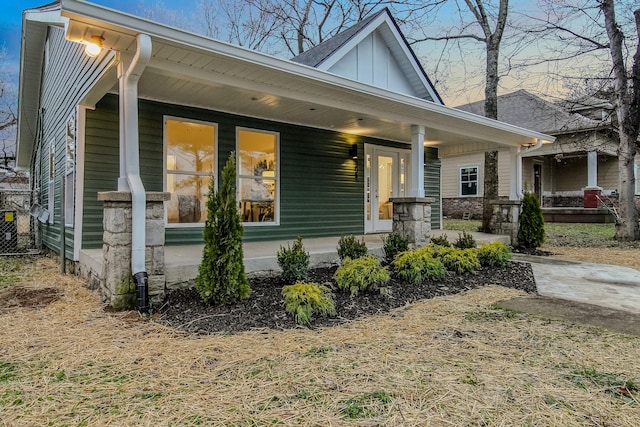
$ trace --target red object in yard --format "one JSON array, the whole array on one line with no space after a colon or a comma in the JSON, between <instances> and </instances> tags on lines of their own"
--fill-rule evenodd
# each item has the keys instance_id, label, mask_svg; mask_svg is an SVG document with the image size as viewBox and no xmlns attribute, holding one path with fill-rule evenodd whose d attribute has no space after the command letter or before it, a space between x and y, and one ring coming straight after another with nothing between
<instances>
[{"instance_id":1,"label":"red object in yard","mask_svg":"<svg viewBox=\"0 0 640 427\"><path fill-rule=\"evenodd\" d=\"M598 208L600 204L600 198L602 193L602 189L584 189L584 195L583 208Z\"/></svg>"}]
</instances>

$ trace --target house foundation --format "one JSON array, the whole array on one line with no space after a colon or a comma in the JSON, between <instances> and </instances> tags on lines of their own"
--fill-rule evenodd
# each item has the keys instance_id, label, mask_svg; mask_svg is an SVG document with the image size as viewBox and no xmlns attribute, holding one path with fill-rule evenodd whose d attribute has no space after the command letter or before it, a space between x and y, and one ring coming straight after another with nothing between
<instances>
[{"instance_id":1,"label":"house foundation","mask_svg":"<svg viewBox=\"0 0 640 427\"><path fill-rule=\"evenodd\" d=\"M405 197L401 198L390 198L393 205L393 223L392 228L393 232L403 236L408 240L410 247L420 247L425 245L429 242L431 229L431 205L435 200L434 198L422 197Z\"/></svg>"},{"instance_id":2,"label":"house foundation","mask_svg":"<svg viewBox=\"0 0 640 427\"><path fill-rule=\"evenodd\" d=\"M103 229L103 262L99 272L91 272L90 282L100 290L103 301L117 310L136 308L136 287L132 277L131 266L132 231L132 210L131 193L115 191L98 193L98 199L104 202ZM148 276L149 297L150 303L163 301L165 295L165 235L164 202L170 198L170 193L162 192L148 192L146 195L145 266Z\"/></svg>"}]
</instances>

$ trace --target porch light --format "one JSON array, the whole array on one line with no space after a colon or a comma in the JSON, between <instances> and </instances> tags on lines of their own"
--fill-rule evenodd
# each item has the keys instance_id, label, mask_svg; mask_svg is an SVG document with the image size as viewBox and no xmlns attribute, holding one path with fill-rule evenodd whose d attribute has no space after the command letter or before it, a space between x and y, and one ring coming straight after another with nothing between
<instances>
[{"instance_id":1,"label":"porch light","mask_svg":"<svg viewBox=\"0 0 640 427\"><path fill-rule=\"evenodd\" d=\"M358 148L357 144L352 144L349 150L349 155L353 160L357 160L358 158Z\"/></svg>"},{"instance_id":2,"label":"porch light","mask_svg":"<svg viewBox=\"0 0 640 427\"><path fill-rule=\"evenodd\" d=\"M92 35L90 41L85 42L85 53L90 57L96 57L102 52L104 39L102 36Z\"/></svg>"}]
</instances>

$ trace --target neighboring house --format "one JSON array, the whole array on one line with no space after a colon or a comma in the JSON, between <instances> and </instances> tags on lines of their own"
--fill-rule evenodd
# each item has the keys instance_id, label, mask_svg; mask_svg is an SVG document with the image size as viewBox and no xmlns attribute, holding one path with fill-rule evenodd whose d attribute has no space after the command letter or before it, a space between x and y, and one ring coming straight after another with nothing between
<instances>
[{"instance_id":1,"label":"neighboring house","mask_svg":"<svg viewBox=\"0 0 640 427\"><path fill-rule=\"evenodd\" d=\"M168 193L161 230L165 245L201 244L206 212L206 195L211 176L217 178L231 152L237 157L239 207L244 223L246 241L273 240L381 232L391 230L390 196L435 197L432 225L439 229L439 149L462 150L469 145L489 148L526 146L551 137L444 106L387 9L291 61L241 48L82 1L64 0L24 12L22 44L17 165L32 170L33 184L50 215L43 225L43 243L57 253L63 240L67 259L78 261L83 250L103 247L103 204L98 193L119 191L133 198L133 217L127 229L133 236L133 246L148 233L157 232L158 224L149 225L135 207L153 192ZM93 40L104 49L89 56L84 50Z\"/></svg>"},{"instance_id":2,"label":"neighboring house","mask_svg":"<svg viewBox=\"0 0 640 427\"><path fill-rule=\"evenodd\" d=\"M522 151L521 183L514 181L509 171L515 158L512 150L505 148L499 149L499 180L500 196L505 198L518 189L537 193L544 207L585 207L585 190L595 189L607 195L615 194L618 186L617 151L617 135L610 121L611 104L593 99L579 103L551 103L524 90L520 90L498 97L498 119L507 123L555 136L554 144L545 144L541 147ZM479 150L447 154L441 151L442 163L442 199L444 216L460 217L467 211L480 218L482 211L484 151ZM483 115L485 102L481 101L456 107L462 110ZM587 205L594 200L587 199Z\"/></svg>"}]
</instances>

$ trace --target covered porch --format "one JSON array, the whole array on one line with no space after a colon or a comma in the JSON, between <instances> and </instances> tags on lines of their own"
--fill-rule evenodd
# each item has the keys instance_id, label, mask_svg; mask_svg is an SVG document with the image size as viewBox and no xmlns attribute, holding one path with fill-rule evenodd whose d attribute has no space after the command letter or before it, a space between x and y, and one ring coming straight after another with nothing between
<instances>
[{"instance_id":1,"label":"covered porch","mask_svg":"<svg viewBox=\"0 0 640 427\"><path fill-rule=\"evenodd\" d=\"M203 245L189 245L185 246L165 246L165 274L167 290L194 286L193 281L197 275L202 256ZM292 240L279 240L262 242L247 242L243 244L245 269L248 274L270 273L279 272L276 255L280 247L294 244ZM303 245L310 254L310 262L312 267L316 267L336 263L338 259L337 250L339 236L330 237L303 239ZM104 258L102 249L86 249L80 251L80 261L81 267L101 271ZM368 234L357 237L364 240L370 253L379 256L383 256L383 238L387 234ZM510 237L505 235L488 234L476 232L470 232L478 244L487 242L500 241L506 244L510 244ZM454 230L432 230L431 237L446 235L450 242L455 242L461 232Z\"/></svg>"}]
</instances>

